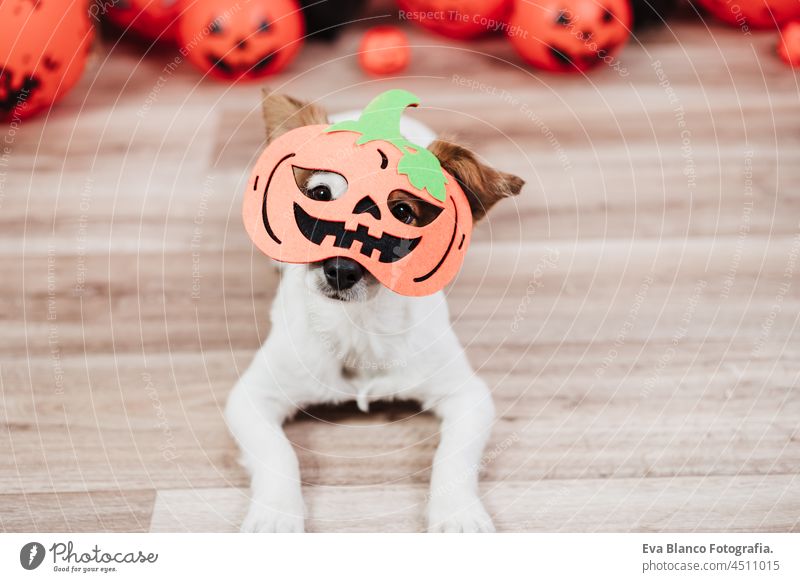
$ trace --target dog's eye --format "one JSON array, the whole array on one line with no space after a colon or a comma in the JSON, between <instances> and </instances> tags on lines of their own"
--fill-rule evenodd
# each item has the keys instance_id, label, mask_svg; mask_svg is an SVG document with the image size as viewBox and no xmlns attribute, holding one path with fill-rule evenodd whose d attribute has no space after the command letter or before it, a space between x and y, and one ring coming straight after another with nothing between
<instances>
[{"instance_id":1,"label":"dog's eye","mask_svg":"<svg viewBox=\"0 0 800 582\"><path fill-rule=\"evenodd\" d=\"M442 208L429 203L406 191L402 190L394 190L389 195L387 201L390 211L394 217L402 223L417 226L425 226L429 224L438 217L442 210Z\"/></svg>"},{"instance_id":2,"label":"dog's eye","mask_svg":"<svg viewBox=\"0 0 800 582\"><path fill-rule=\"evenodd\" d=\"M397 219L406 224L411 224L415 223L418 217L410 205L404 202L400 202L391 206L391 212Z\"/></svg>"},{"instance_id":3,"label":"dog's eye","mask_svg":"<svg viewBox=\"0 0 800 582\"><path fill-rule=\"evenodd\" d=\"M306 185L306 195L313 199L317 200L328 201L339 198L346 192L348 184L344 177L338 173L330 172L315 172L310 177Z\"/></svg>"},{"instance_id":4,"label":"dog's eye","mask_svg":"<svg viewBox=\"0 0 800 582\"><path fill-rule=\"evenodd\" d=\"M299 189L308 197L314 200L323 201L330 201L340 198L347 190L348 184L343 175L334 172L319 170L307 169L293 166L294 178Z\"/></svg>"}]
</instances>

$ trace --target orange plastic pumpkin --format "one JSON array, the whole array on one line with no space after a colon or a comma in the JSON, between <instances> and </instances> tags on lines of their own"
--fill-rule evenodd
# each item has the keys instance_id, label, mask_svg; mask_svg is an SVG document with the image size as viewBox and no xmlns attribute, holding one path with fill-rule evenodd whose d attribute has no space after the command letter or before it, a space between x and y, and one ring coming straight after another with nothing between
<instances>
[{"instance_id":1,"label":"orange plastic pumpkin","mask_svg":"<svg viewBox=\"0 0 800 582\"><path fill-rule=\"evenodd\" d=\"M400 10L399 15L402 20L410 20L432 31L447 37L458 39L469 39L491 32L495 32L505 29L504 24L512 4L512 0L397 0Z\"/></svg>"},{"instance_id":2,"label":"orange plastic pumpkin","mask_svg":"<svg viewBox=\"0 0 800 582\"><path fill-rule=\"evenodd\" d=\"M781 29L778 47L778 53L780 57L784 62L793 67L800 67L800 21L795 21L787 24Z\"/></svg>"},{"instance_id":3,"label":"orange plastic pumpkin","mask_svg":"<svg viewBox=\"0 0 800 582\"><path fill-rule=\"evenodd\" d=\"M613 58L627 40L632 23L632 13L629 0L537 0L533 2L526 0L517 0L509 22L509 39L519 54L532 65L542 69L556 72L585 71L604 62L612 66L617 62Z\"/></svg>"},{"instance_id":4,"label":"orange plastic pumpkin","mask_svg":"<svg viewBox=\"0 0 800 582\"><path fill-rule=\"evenodd\" d=\"M94 29L89 19L88 3L83 1L62 2L58 0L1 0L0 5L0 119L5 120L23 118L52 105L73 87L82 74L94 36Z\"/></svg>"},{"instance_id":5,"label":"orange plastic pumpkin","mask_svg":"<svg viewBox=\"0 0 800 582\"><path fill-rule=\"evenodd\" d=\"M179 24L179 40L182 53L202 71L220 80L255 80L278 72L288 65L301 48L304 31L304 22L301 10L295 0L251 0L245 3L238 0L197 0L184 11Z\"/></svg>"},{"instance_id":6,"label":"orange plastic pumpkin","mask_svg":"<svg viewBox=\"0 0 800 582\"><path fill-rule=\"evenodd\" d=\"M185 0L117 0L109 3L98 2L92 10L105 14L109 21L121 28L132 31L137 35L148 40L162 40L171 41L176 39L177 22Z\"/></svg>"},{"instance_id":7,"label":"orange plastic pumpkin","mask_svg":"<svg viewBox=\"0 0 800 582\"><path fill-rule=\"evenodd\" d=\"M757 29L774 28L795 19L800 18L800 0L695 0L696 4L702 7L716 18L730 25L745 29Z\"/></svg>"},{"instance_id":8,"label":"orange plastic pumpkin","mask_svg":"<svg viewBox=\"0 0 800 582\"><path fill-rule=\"evenodd\" d=\"M509 38L519 54L532 65L548 71L563 72L585 71L604 62L612 66L616 62L613 58L629 38L632 19L631 7L628 0L539 0L532 2L525 0L517 0L509 24Z\"/></svg>"},{"instance_id":9,"label":"orange plastic pumpkin","mask_svg":"<svg viewBox=\"0 0 800 582\"><path fill-rule=\"evenodd\" d=\"M319 125L301 127L288 132L271 143L257 161L244 199L243 214L247 232L259 249L276 260L293 263L311 263L334 257L347 257L357 262L386 286L400 294L415 296L431 294L443 288L457 273L469 243L472 221L469 203L456 180L442 169L435 157L428 151L392 138L380 139L374 125L363 120L371 113L395 115L398 129L400 113L405 106L415 104L416 97L404 91L389 91L376 98L364 111L359 122L342 122L333 126ZM434 160L432 166L421 163L404 174L409 160L422 152ZM324 191L313 181L315 176L326 176L328 181ZM420 189L420 180L429 185Z\"/></svg>"},{"instance_id":10,"label":"orange plastic pumpkin","mask_svg":"<svg viewBox=\"0 0 800 582\"><path fill-rule=\"evenodd\" d=\"M359 61L362 68L367 72L374 75L386 75L398 73L404 70L409 64L411 52L406 34L399 28L392 26L379 26L371 29L365 33L360 46Z\"/></svg>"}]
</instances>

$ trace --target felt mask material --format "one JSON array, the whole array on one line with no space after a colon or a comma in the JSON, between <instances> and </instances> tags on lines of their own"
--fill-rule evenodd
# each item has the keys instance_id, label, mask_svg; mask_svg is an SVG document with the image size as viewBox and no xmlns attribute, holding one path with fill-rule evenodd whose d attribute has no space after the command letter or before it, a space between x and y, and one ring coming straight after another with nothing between
<instances>
[{"instance_id":1,"label":"felt mask material","mask_svg":"<svg viewBox=\"0 0 800 582\"><path fill-rule=\"evenodd\" d=\"M472 217L466 196L454 178L444 171L432 153L407 141L399 133L399 120L404 108L418 104L417 98L408 92L395 90L379 95L364 111L359 120L341 122L332 126L320 125L302 127L285 133L268 146L257 161L244 197L243 217L248 234L260 250L276 260L293 263L312 263L335 257L345 257L356 261L387 287L403 295L418 296L431 294L443 288L456 274L462 263L472 232Z\"/></svg>"}]
</instances>

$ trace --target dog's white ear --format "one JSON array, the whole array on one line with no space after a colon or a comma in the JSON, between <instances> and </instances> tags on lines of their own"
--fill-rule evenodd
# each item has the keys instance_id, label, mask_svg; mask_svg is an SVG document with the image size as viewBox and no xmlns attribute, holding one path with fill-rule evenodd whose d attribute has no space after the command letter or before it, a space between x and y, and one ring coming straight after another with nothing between
<instances>
[{"instance_id":1,"label":"dog's white ear","mask_svg":"<svg viewBox=\"0 0 800 582\"><path fill-rule=\"evenodd\" d=\"M468 198L474 221L478 220L484 216L492 206L500 200L518 194L524 184L524 180L514 175L497 170L479 161L473 152L459 145L443 140L435 140L428 148L439 160L443 168L455 178Z\"/></svg>"},{"instance_id":2,"label":"dog's white ear","mask_svg":"<svg viewBox=\"0 0 800 582\"><path fill-rule=\"evenodd\" d=\"M271 142L284 133L303 126L328 123L327 114L321 107L301 101L285 95L271 93L265 87L262 91L262 111L266 129L267 143Z\"/></svg>"}]
</instances>

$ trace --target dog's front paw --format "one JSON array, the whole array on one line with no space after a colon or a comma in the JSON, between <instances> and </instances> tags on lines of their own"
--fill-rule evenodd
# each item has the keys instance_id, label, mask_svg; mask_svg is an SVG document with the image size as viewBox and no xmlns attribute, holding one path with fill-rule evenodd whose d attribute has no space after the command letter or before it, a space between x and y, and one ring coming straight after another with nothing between
<instances>
[{"instance_id":1,"label":"dog's front paw","mask_svg":"<svg viewBox=\"0 0 800 582\"><path fill-rule=\"evenodd\" d=\"M254 501L251 505L241 527L241 532L248 533L302 533L304 529L304 520L302 507L298 512L298 508L283 507L264 505Z\"/></svg>"},{"instance_id":2,"label":"dog's front paw","mask_svg":"<svg viewBox=\"0 0 800 582\"><path fill-rule=\"evenodd\" d=\"M428 513L428 531L432 533L493 533L495 529L492 521L479 499L476 497L464 503L457 503L442 499L432 499L429 504Z\"/></svg>"}]
</instances>

